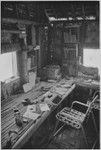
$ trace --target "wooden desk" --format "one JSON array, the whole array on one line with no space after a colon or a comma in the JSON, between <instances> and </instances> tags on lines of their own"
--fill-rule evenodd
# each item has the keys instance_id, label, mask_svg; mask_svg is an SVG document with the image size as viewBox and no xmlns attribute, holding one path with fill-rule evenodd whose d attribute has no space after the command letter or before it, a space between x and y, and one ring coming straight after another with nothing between
<instances>
[{"instance_id":1,"label":"wooden desk","mask_svg":"<svg viewBox=\"0 0 101 150\"><path fill-rule=\"evenodd\" d=\"M77 85L88 88L94 89L97 90L95 89L100 89L100 83L96 81L88 82L87 81L82 79L83 80L78 79L75 79L74 83Z\"/></svg>"},{"instance_id":2,"label":"wooden desk","mask_svg":"<svg viewBox=\"0 0 101 150\"><path fill-rule=\"evenodd\" d=\"M18 131L18 135L19 135L16 139L15 137L15 142L12 147L14 149L18 149L22 147L29 139L32 135L40 126L50 114L51 112L57 108L57 106L60 105L63 100L72 92L75 87L75 85L72 85L71 88L68 88L66 93L64 94L66 95L63 95L61 102L57 105L51 105L50 111L44 112L41 117L42 118L37 119L35 123L34 123L33 119L32 121L30 118L28 123L24 123L22 127L18 127L15 123L13 108L16 104L20 110L23 115L26 110L27 106L23 106L23 104L21 102L23 99L27 97L27 98L31 97L33 100L37 97L42 95L46 92L39 91L41 90L33 91L33 90L30 92L26 94L24 94L15 100L11 100L10 102L5 104L6 105L3 105L1 109L2 109L1 114L1 144L3 149L7 141L8 133L9 130L14 130ZM46 84L47 86L47 83Z\"/></svg>"}]
</instances>

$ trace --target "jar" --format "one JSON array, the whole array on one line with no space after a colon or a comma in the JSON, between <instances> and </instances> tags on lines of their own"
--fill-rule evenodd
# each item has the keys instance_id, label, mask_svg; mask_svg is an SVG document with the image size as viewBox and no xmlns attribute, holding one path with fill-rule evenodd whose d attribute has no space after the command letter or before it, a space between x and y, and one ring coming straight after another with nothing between
<instances>
[{"instance_id":1,"label":"jar","mask_svg":"<svg viewBox=\"0 0 101 150\"><path fill-rule=\"evenodd\" d=\"M20 112L17 108L14 108L14 113L15 121L18 126L22 126L23 120L22 116Z\"/></svg>"}]
</instances>

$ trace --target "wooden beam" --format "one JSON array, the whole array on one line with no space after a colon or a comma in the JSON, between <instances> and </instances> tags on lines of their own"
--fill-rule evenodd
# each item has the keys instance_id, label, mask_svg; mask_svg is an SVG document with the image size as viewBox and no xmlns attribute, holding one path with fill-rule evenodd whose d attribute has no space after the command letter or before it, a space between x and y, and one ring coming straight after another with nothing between
<instances>
[{"instance_id":1,"label":"wooden beam","mask_svg":"<svg viewBox=\"0 0 101 150\"><path fill-rule=\"evenodd\" d=\"M2 17L1 22L10 23L19 23L29 25L39 26L48 25L48 23L44 23L31 21L25 20L14 19L8 18L3 18Z\"/></svg>"},{"instance_id":2,"label":"wooden beam","mask_svg":"<svg viewBox=\"0 0 101 150\"><path fill-rule=\"evenodd\" d=\"M97 22L99 20L70 20L72 21L66 20L59 20L55 21L51 21L49 22L54 24L63 23L83 23L86 22L84 23L91 22Z\"/></svg>"},{"instance_id":3,"label":"wooden beam","mask_svg":"<svg viewBox=\"0 0 101 150\"><path fill-rule=\"evenodd\" d=\"M7 33L12 33L15 34L13 33L17 34L21 33L20 29L19 31L15 30L3 30L0 32L4 33L2 32Z\"/></svg>"},{"instance_id":4,"label":"wooden beam","mask_svg":"<svg viewBox=\"0 0 101 150\"><path fill-rule=\"evenodd\" d=\"M20 23L28 25L32 25L30 24L36 25L37 23L33 21L24 20L16 19L4 18L2 18L1 21L7 23Z\"/></svg>"}]
</instances>

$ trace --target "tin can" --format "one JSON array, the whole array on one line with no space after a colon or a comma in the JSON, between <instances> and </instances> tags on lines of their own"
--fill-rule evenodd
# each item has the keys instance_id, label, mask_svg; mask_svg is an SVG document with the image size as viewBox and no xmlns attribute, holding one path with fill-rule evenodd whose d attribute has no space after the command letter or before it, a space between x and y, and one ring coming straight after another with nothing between
<instances>
[{"instance_id":1,"label":"tin can","mask_svg":"<svg viewBox=\"0 0 101 150\"><path fill-rule=\"evenodd\" d=\"M18 126L22 126L23 120L22 116L20 112L17 108L14 108L14 113L15 121Z\"/></svg>"}]
</instances>

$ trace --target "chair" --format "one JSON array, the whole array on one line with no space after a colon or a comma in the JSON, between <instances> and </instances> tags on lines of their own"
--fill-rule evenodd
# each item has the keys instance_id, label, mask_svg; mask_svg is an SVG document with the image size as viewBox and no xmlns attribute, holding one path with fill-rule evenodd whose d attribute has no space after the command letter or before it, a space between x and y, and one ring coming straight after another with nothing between
<instances>
[{"instance_id":1,"label":"chair","mask_svg":"<svg viewBox=\"0 0 101 150\"><path fill-rule=\"evenodd\" d=\"M54 135L55 137L60 130L61 130L64 125L68 125L74 128L79 129L81 128L83 133L83 137L84 136L87 147L88 147L88 144L84 128L83 123L86 122L86 124L90 113L91 111L92 113L91 109L92 111L92 106L98 97L98 95L96 95L93 99L91 103L89 105L82 103L78 101L74 101L69 109L69 107L66 107L64 108L56 115L57 121L54 132L55 132ZM59 122L63 122L61 123L65 124L56 131L57 128L59 124ZM95 122L94 117L93 117L94 125L97 130ZM91 114L93 115L93 113Z\"/></svg>"}]
</instances>

